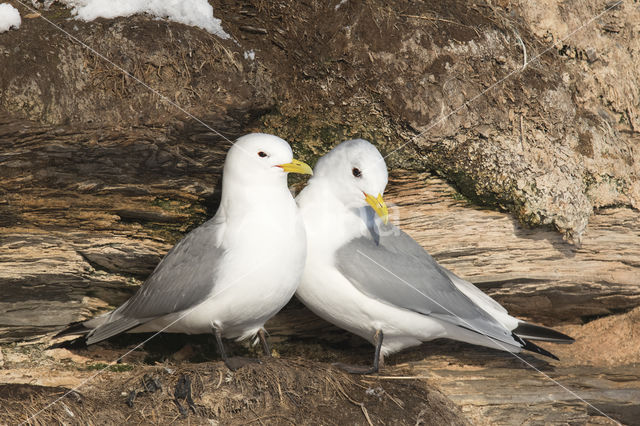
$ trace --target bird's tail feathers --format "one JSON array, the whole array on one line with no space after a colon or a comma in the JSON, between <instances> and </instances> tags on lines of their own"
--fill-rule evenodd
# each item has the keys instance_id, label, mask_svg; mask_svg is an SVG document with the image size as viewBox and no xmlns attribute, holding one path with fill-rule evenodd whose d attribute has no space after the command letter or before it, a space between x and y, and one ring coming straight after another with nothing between
<instances>
[{"instance_id":1,"label":"bird's tail feathers","mask_svg":"<svg viewBox=\"0 0 640 426\"><path fill-rule=\"evenodd\" d=\"M62 337L70 335L86 335L91 333L95 329L104 324L108 322L109 319L112 312L108 312L93 318L86 320L77 321L69 324L66 328L62 330L53 337L55 338Z\"/></svg>"},{"instance_id":2,"label":"bird's tail feathers","mask_svg":"<svg viewBox=\"0 0 640 426\"><path fill-rule=\"evenodd\" d=\"M523 339L530 340L569 344L574 342L573 338L550 328L529 323L528 322L520 321L517 327L511 332L514 334Z\"/></svg>"},{"instance_id":3,"label":"bird's tail feathers","mask_svg":"<svg viewBox=\"0 0 640 426\"><path fill-rule=\"evenodd\" d=\"M57 338L72 335L85 335L91 331L92 329L86 326L85 325L85 321L78 321L70 324L64 329L52 337Z\"/></svg>"},{"instance_id":4,"label":"bird's tail feathers","mask_svg":"<svg viewBox=\"0 0 640 426\"><path fill-rule=\"evenodd\" d=\"M461 327L473 332L488 339L482 342L477 340L475 341L468 339L462 339L458 338L455 340L461 340L466 342L494 348L511 352L520 352L520 349L526 350L540 354L559 361L559 358L550 352L542 348L528 340L521 337L512 332L511 336L514 343L507 343L503 340L499 340L492 337L469 328Z\"/></svg>"},{"instance_id":5,"label":"bird's tail feathers","mask_svg":"<svg viewBox=\"0 0 640 426\"><path fill-rule=\"evenodd\" d=\"M458 325L459 328L471 332L471 334L463 337L458 335L455 340L463 341L469 343L492 348L512 352L519 352L519 349L522 347L523 343L522 339L512 334L499 338L493 336L479 331L469 327Z\"/></svg>"},{"instance_id":6,"label":"bird's tail feathers","mask_svg":"<svg viewBox=\"0 0 640 426\"><path fill-rule=\"evenodd\" d=\"M123 317L113 321L100 325L89 333L86 340L87 346L107 339L118 334L123 333L136 327L145 322L134 318Z\"/></svg>"}]
</instances>

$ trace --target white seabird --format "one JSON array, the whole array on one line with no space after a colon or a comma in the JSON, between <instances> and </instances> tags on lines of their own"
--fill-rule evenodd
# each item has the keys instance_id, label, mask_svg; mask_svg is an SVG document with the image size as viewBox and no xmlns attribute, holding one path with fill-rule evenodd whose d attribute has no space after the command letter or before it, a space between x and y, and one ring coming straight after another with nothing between
<instances>
[{"instance_id":1,"label":"white seabird","mask_svg":"<svg viewBox=\"0 0 640 426\"><path fill-rule=\"evenodd\" d=\"M378 150L369 142L359 139L344 142L319 159L314 169L314 175L297 199L307 232L307 260L301 283L296 294L309 309L326 320L372 342L376 348L373 367L340 366L352 373L369 373L378 371L379 363L385 355L437 338L446 338L513 352L529 350L557 359L554 355L535 345L530 340L570 343L573 339L557 331L527 323L509 315L504 308L476 287L440 265L411 237L395 226L388 224L388 209L382 197L388 179L386 165Z\"/></svg>"},{"instance_id":2,"label":"white seabird","mask_svg":"<svg viewBox=\"0 0 640 426\"><path fill-rule=\"evenodd\" d=\"M133 297L113 311L91 320L73 324L58 335L86 334L86 343L90 345L124 332L151 332L158 331L193 334L214 333L222 357L230 369L238 367L227 358L221 337L244 339L258 335L267 355L271 353L264 333L264 323L282 308L294 294L303 270L306 253L305 229L295 202L287 186L287 172L313 174L307 164L294 159L289 143L278 137L265 134L249 134L238 139L227 153L223 171L221 203L214 217L189 233L169 251Z\"/></svg>"}]
</instances>

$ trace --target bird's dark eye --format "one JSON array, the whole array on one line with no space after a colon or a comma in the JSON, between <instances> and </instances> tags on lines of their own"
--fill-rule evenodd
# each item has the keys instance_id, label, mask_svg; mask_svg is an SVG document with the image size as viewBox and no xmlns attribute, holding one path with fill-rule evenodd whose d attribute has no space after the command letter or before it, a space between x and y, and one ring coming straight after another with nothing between
<instances>
[{"instance_id":1,"label":"bird's dark eye","mask_svg":"<svg viewBox=\"0 0 640 426\"><path fill-rule=\"evenodd\" d=\"M361 177L362 173L361 172L358 168L355 167L352 169L352 173L354 177Z\"/></svg>"},{"instance_id":2,"label":"bird's dark eye","mask_svg":"<svg viewBox=\"0 0 640 426\"><path fill-rule=\"evenodd\" d=\"M261 151L259 152L258 153L259 157L263 157L261 158L267 157L267 154L265 152Z\"/></svg>"}]
</instances>

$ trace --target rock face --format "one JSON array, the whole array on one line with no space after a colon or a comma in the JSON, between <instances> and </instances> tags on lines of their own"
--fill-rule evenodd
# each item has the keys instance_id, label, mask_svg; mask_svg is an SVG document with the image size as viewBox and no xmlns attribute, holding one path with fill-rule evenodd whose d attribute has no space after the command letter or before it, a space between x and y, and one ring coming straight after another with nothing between
<instances>
[{"instance_id":1,"label":"rock face","mask_svg":"<svg viewBox=\"0 0 640 426\"><path fill-rule=\"evenodd\" d=\"M69 10L54 6L50 12L41 12L76 39L67 38L59 29L38 18L26 19L22 31L3 34L0 50L4 65L0 71L2 86L0 105L7 112L41 122L58 125L69 123L86 126L118 127L166 125L177 117L188 118L187 111L204 119L214 128L220 127L216 120L235 121L238 117L229 117L274 107L268 81L262 81L261 69L243 58L237 47L231 52L232 41L227 43L200 29L151 19L142 16L113 20L99 20L89 23L69 19ZM78 40L94 49L88 51Z\"/></svg>"},{"instance_id":2,"label":"rock face","mask_svg":"<svg viewBox=\"0 0 640 426\"><path fill-rule=\"evenodd\" d=\"M87 359L109 362L127 349L74 350L67 361L43 348L51 342L46 333L124 302L174 243L216 211L221 168L226 150L235 137L253 131L273 132L291 141L297 154L311 163L340 140L356 137L371 139L381 148L393 173L388 191L396 220L437 259L496 298L515 315L565 329L580 340L558 351L563 361L556 366L525 358L553 378L574 388L589 388L586 400L621 422L637 417L638 376L631 373L637 364L637 307L640 303L640 165L638 159L640 11L635 4L589 1L569 5L556 1L440 2L297 2L286 0L275 2L212 2L232 40L222 40L197 29L140 16L87 23L68 20L69 12L57 4L40 13L92 48L91 52L38 17L24 15L21 30L0 34L0 341L1 382L21 385L0 388L0 398L19 411L19 395L53 395L78 383L77 367ZM384 374L421 380L426 374L476 422L586 422L603 420L598 412L546 379L530 380L530 371L513 360L471 347L434 344L392 357ZM278 351L286 357L302 356L319 365L351 357L357 363L369 358L370 347L317 319L295 302L269 324ZM374 419L422 421L442 407L443 422L464 423L446 405L421 406L412 394L423 391L423 383L389 388L365 382L339 382L347 391L343 401L356 409L345 423ZM390 391L389 401L400 409L404 397L413 404L408 417L370 411L360 387ZM33 371L51 372L45 390L20 387L34 378ZM133 363L145 371L144 357L152 364L160 357L150 348ZM622 343L611 337L596 350L591 342L601 334L630 337ZM297 398L301 388L293 386L267 398ZM304 376L303 367L277 364L290 374ZM229 387L243 401L259 401L241 389ZM209 409L218 395L198 393ZM197 374L202 360L183 356ZM553 396L551 402L534 398L542 392ZM131 374L117 383L124 384L140 378ZM118 397L107 393L93 405ZM163 379L174 383L179 378L168 372ZM51 420L69 415L57 410ZM270 365L256 374L274 373ZM73 400L69 410L80 416ZM244 410L244 421L256 420ZM618 355L605 358L605 349Z\"/></svg>"},{"instance_id":3,"label":"rock face","mask_svg":"<svg viewBox=\"0 0 640 426\"><path fill-rule=\"evenodd\" d=\"M640 206L640 186L636 139L632 136L638 127L638 26L640 10L629 4L592 1L568 9L558 2L501 2L499 7L482 2L428 2L419 5L403 0L392 2L301 5L287 1L251 4L215 4L216 11L235 40L224 41L194 28L137 17L86 23L64 20L70 12L55 8L48 15L105 57L92 53L38 19L27 19L21 31L3 34L0 49L7 65L0 71L1 90L0 105L12 114L55 124L118 126L165 126L192 113L229 138L228 127L246 128L246 124L258 119L260 127L290 138L310 159L344 137L363 136L375 140L389 156L389 165L434 171L456 183L462 192L482 203L511 210L524 224L550 224L578 242L594 209L614 205ZM254 51L256 59L251 61L247 51ZM40 55L44 43L50 53Z\"/></svg>"},{"instance_id":4,"label":"rock face","mask_svg":"<svg viewBox=\"0 0 640 426\"><path fill-rule=\"evenodd\" d=\"M544 20L552 40L536 37L540 30L537 2L524 2L522 16L515 5L503 9L486 4L455 1L415 5L410 2L371 5L345 4L335 10L298 8L295 16L282 16L287 45L275 55L280 64L291 65L275 76L287 90L288 99L280 101L280 112L288 123L295 110L293 126L274 120L266 123L276 130L294 127L293 133L314 146L313 135L328 131L341 135L372 134L386 152L390 164L435 171L456 183L463 193L483 203L510 209L522 222L535 225L550 224L579 241L594 207L622 204L640 206L639 166L634 159L638 141L628 136L634 125L621 114L620 101L629 107L633 117L638 107L636 90L627 91L626 75L640 69L632 52L638 51L637 25L638 9L626 4L605 12L607 6L590 5L578 13L584 18L572 26ZM606 61L607 86L595 82L586 75L603 74L601 63L584 58L565 60L566 50L589 43L595 30L603 51L617 43L624 45L613 52L627 59L622 63ZM602 13L607 22L616 22L617 34L600 21L573 35L568 32L587 22L586 15ZM309 34L290 28L298 20L317 23L323 30ZM271 42L281 36L260 13L254 19L270 30ZM259 51L271 51L263 40L259 40ZM608 92L620 93L615 101ZM300 132L299 122L309 123ZM562 17L562 8L554 15Z\"/></svg>"}]
</instances>

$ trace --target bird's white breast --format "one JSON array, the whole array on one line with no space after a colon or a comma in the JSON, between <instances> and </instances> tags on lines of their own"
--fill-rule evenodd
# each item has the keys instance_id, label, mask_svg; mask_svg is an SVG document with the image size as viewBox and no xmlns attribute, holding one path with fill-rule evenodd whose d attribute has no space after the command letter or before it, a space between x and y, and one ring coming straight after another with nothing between
<instances>
[{"instance_id":1,"label":"bird's white breast","mask_svg":"<svg viewBox=\"0 0 640 426\"><path fill-rule=\"evenodd\" d=\"M422 341L440 337L447 331L440 322L429 317L396 307L365 295L349 282L335 266L334 258L336 250L349 240L366 232L366 227L359 216L345 209L343 205L321 186L305 189L298 200L307 231L307 258L301 282L296 293L306 306L319 316L372 342L376 329L384 332L383 353L391 353L406 347L418 344Z\"/></svg>"},{"instance_id":2,"label":"bird's white breast","mask_svg":"<svg viewBox=\"0 0 640 426\"><path fill-rule=\"evenodd\" d=\"M194 334L210 333L213 327L220 329L225 337L232 338L236 337L245 338L253 335L288 302L295 292L303 269L306 255L306 241L303 223L294 201L289 194L289 200L285 198L277 202L272 199L265 200L264 209L247 210L240 214L228 215L222 242L226 252L214 285L212 276L212 292L208 298L187 313L183 311L164 316L146 324L143 328L153 330L174 322L166 331Z\"/></svg>"},{"instance_id":3,"label":"bird's white breast","mask_svg":"<svg viewBox=\"0 0 640 426\"><path fill-rule=\"evenodd\" d=\"M368 231L361 217L348 210L325 189L320 185L305 190L298 199L307 231L308 253L304 272L296 294L306 306L319 316L334 324L366 339L372 341L376 330L382 330L384 335L382 350L384 355L437 338L446 337L474 344L517 351L517 347L509 348L496 344L485 336L466 330L446 321L392 305L376 298L370 297L359 290L336 268L334 258L337 250L353 238L365 235ZM371 262L371 268L378 269L375 264ZM366 261L362 267L367 267ZM469 292L466 288L462 292Z\"/></svg>"}]
</instances>

